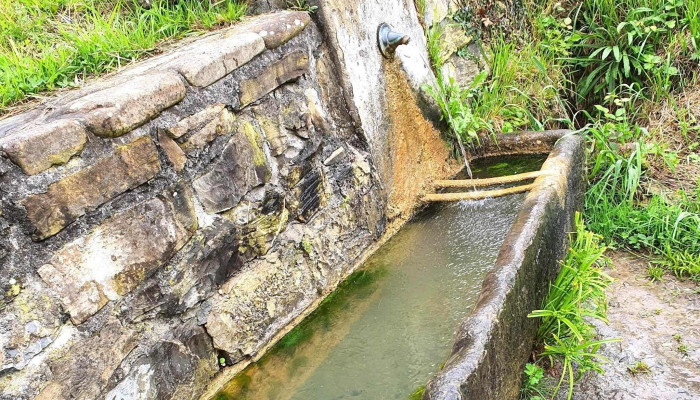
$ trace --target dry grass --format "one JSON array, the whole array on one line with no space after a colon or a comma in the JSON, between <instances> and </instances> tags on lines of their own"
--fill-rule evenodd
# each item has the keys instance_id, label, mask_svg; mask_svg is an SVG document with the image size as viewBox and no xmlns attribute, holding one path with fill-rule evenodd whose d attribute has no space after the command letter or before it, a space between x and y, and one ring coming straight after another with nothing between
<instances>
[{"instance_id":1,"label":"dry grass","mask_svg":"<svg viewBox=\"0 0 700 400\"><path fill-rule=\"evenodd\" d=\"M643 113L644 117L642 122L647 126L653 140L659 149L663 149L666 159L661 155L649 158L649 175L653 181L651 191L673 192L683 190L692 194L696 191L700 182L700 84L696 84L682 90L678 95L669 97L658 103L647 103ZM675 159L677 163L673 166L669 165L668 160L669 156Z\"/></svg>"}]
</instances>

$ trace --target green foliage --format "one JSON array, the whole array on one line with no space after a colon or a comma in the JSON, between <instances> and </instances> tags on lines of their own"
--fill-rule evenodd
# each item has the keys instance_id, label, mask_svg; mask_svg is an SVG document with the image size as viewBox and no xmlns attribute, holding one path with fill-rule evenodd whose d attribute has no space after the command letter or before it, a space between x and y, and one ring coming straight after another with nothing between
<instances>
[{"instance_id":1,"label":"green foliage","mask_svg":"<svg viewBox=\"0 0 700 400\"><path fill-rule=\"evenodd\" d=\"M639 361L632 365L628 366L628 370L632 375L645 374L649 374L651 371L648 365L643 361Z\"/></svg>"},{"instance_id":2,"label":"green foliage","mask_svg":"<svg viewBox=\"0 0 700 400\"><path fill-rule=\"evenodd\" d=\"M700 244L700 215L696 212L687 211L697 205L692 203L684 204L676 204L658 195L653 195L643 205L602 197L593 205L589 204L594 200L588 200L589 217L591 221L591 226L595 226L595 230L610 238L611 242L637 249L648 249L660 255L670 255L675 252L694 251L696 255Z\"/></svg>"},{"instance_id":3,"label":"green foliage","mask_svg":"<svg viewBox=\"0 0 700 400\"><path fill-rule=\"evenodd\" d=\"M419 18L422 20L425 14L426 10L426 0L415 0L415 6L418 13Z\"/></svg>"},{"instance_id":4,"label":"green foliage","mask_svg":"<svg viewBox=\"0 0 700 400\"><path fill-rule=\"evenodd\" d=\"M651 264L648 267L648 271L647 273L649 278L652 282L661 281L663 276L664 271L665 270L661 267L657 265Z\"/></svg>"},{"instance_id":5,"label":"green foliage","mask_svg":"<svg viewBox=\"0 0 700 400\"><path fill-rule=\"evenodd\" d=\"M672 250L669 246L663 253L662 257L654 261L655 266L667 269L671 271L680 279L690 279L700 284L700 254L687 250Z\"/></svg>"},{"instance_id":6,"label":"green foliage","mask_svg":"<svg viewBox=\"0 0 700 400\"><path fill-rule=\"evenodd\" d=\"M426 34L427 38L427 45L428 55L434 69L435 69L439 78L440 75L440 70L447 60L447 56L444 52L441 46L441 39L444 32L444 28L438 24L434 24L433 26L429 27Z\"/></svg>"},{"instance_id":7,"label":"green foliage","mask_svg":"<svg viewBox=\"0 0 700 400\"><path fill-rule=\"evenodd\" d=\"M307 0L286 0L287 6L291 9L301 11L305 11L310 13L314 13L318 8L317 6L310 5Z\"/></svg>"},{"instance_id":8,"label":"green foliage","mask_svg":"<svg viewBox=\"0 0 700 400\"><path fill-rule=\"evenodd\" d=\"M547 397L549 389L544 376L544 369L534 363L527 363L524 370L523 382L520 394L520 400L542 400Z\"/></svg>"},{"instance_id":9,"label":"green foliage","mask_svg":"<svg viewBox=\"0 0 700 400\"><path fill-rule=\"evenodd\" d=\"M700 5L699 0L624 0L620 1L602 0L586 0L580 3L574 3L568 13L564 9L552 10L536 20L536 30L542 33L544 46L562 59L574 84L572 88L577 95L577 101L586 106L601 103L604 96L615 91L623 85L632 85L644 91L644 95L654 97L665 96L677 82L685 77L696 74L698 54L698 20Z\"/></svg>"},{"instance_id":10,"label":"green foliage","mask_svg":"<svg viewBox=\"0 0 700 400\"><path fill-rule=\"evenodd\" d=\"M554 60L546 54L542 53L533 45L517 50L514 44L501 37L492 41L487 61L490 72L482 71L475 76L472 82L465 86L461 86L452 79L443 76L438 68L438 86L427 88L429 93L436 99L453 132L461 137L467 143L478 146L480 135L498 132L511 132L525 129L538 130L556 127L563 122L568 122L564 103L558 93L564 84L560 71L554 65ZM446 60L439 47L439 33L432 33L440 28L432 28L428 33L429 53L434 66L441 66Z\"/></svg>"},{"instance_id":11,"label":"green foliage","mask_svg":"<svg viewBox=\"0 0 700 400\"><path fill-rule=\"evenodd\" d=\"M537 334L537 340L545 342L555 336L564 338L574 336L580 341L590 334L589 330L590 326L582 318L587 317L605 321L606 301L605 289L612 280L600 267L608 261L604 255L606 247L600 243L601 237L585 229L581 215L577 213L576 220L577 230L569 252L554 283L550 287L549 293L543 309L534 311L529 317L543 318Z\"/></svg>"},{"instance_id":12,"label":"green foliage","mask_svg":"<svg viewBox=\"0 0 700 400\"><path fill-rule=\"evenodd\" d=\"M654 253L676 259L671 269L683 274L681 267L677 266L677 262L688 261L692 264L693 258L680 256L686 252L700 255L700 207L695 199L682 192L679 200L671 201L658 194L647 196L641 191L641 183L645 180L651 146L645 144L650 134L637 124L629 124L624 117L618 120L609 118L607 123L596 118L586 131L590 152L594 157L591 161L591 185L586 194L585 208L589 226L596 232L604 236L610 244L650 250ZM674 161L667 161L668 165L674 165ZM698 270L690 266L689 271Z\"/></svg>"},{"instance_id":13,"label":"green foliage","mask_svg":"<svg viewBox=\"0 0 700 400\"><path fill-rule=\"evenodd\" d=\"M238 0L210 1L183 0L173 4L166 0L155 1L150 9L141 8L137 3L130 0L61 0L57 1L41 0L0 0L0 107L4 108L20 101L28 96L58 88L73 86L87 75L97 74L113 69L149 54L160 41L239 20L246 14L246 3Z\"/></svg>"},{"instance_id":14,"label":"green foliage","mask_svg":"<svg viewBox=\"0 0 700 400\"><path fill-rule=\"evenodd\" d=\"M571 248L554 283L550 287L543 309L533 311L528 317L533 318L541 318L541 323L537 333L537 341L544 344L544 350L540 356L549 358L551 364L555 359L562 364L561 376L554 390L555 395L566 378L569 385L569 400L573 394L573 383L589 370L601 372L599 364L606 359L596 353L601 345L619 339L594 340L596 333L590 319L596 319L607 322L606 315L607 306L605 290L612 280L601 268L607 261L604 255L606 247L601 244L601 237L585 229L581 214L576 214L576 235L572 240ZM574 364L577 368L574 374Z\"/></svg>"}]
</instances>

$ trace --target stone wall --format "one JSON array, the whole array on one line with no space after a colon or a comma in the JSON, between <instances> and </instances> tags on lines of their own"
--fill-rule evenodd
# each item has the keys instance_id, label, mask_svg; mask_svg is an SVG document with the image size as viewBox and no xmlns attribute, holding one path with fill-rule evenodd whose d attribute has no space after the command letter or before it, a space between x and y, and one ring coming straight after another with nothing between
<instances>
[{"instance_id":1,"label":"stone wall","mask_svg":"<svg viewBox=\"0 0 700 400\"><path fill-rule=\"evenodd\" d=\"M460 165L450 161L448 148L428 118L436 112L420 86L435 80L426 62L425 41L412 1L395 0L378 3L323 0L313 22L308 13L288 11L266 14L179 45L176 49L96 81L86 87L47 99L26 113L0 121L0 399L183 399L200 397L213 376L225 376L257 356L326 295L382 240L413 212L417 198L430 179L451 175ZM412 36L412 43L399 49L396 60L381 58L375 40L377 25L384 19Z\"/></svg>"}]
</instances>

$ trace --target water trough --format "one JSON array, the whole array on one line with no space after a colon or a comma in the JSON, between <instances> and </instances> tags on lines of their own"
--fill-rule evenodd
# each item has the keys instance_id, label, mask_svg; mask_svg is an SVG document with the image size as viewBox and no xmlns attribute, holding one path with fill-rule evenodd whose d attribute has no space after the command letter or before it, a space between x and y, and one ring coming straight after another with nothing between
<instances>
[{"instance_id":1,"label":"water trough","mask_svg":"<svg viewBox=\"0 0 700 400\"><path fill-rule=\"evenodd\" d=\"M583 145L581 138L566 131L550 131L505 135L486 145L479 157L493 160L492 153L512 161L502 172L496 172L506 164L482 160L479 179L502 175L527 174L511 180L522 186L522 178L535 179L528 186L529 193L482 200L433 204L406 225L310 315L259 360L248 367L212 397L218 400L247 399L391 399L405 399L431 377L422 399L517 399L522 368L527 359L536 329L536 321L525 317L529 312L539 307L566 251L575 211L581 206L584 177ZM529 158L522 155L543 153L550 155ZM438 186L452 186L449 182L438 182Z\"/></svg>"}]
</instances>

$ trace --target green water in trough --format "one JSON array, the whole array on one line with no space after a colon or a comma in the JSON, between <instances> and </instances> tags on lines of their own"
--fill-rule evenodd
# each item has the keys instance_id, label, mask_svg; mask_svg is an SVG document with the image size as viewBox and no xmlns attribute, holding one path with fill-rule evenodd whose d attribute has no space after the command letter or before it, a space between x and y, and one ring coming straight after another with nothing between
<instances>
[{"instance_id":1,"label":"green water in trough","mask_svg":"<svg viewBox=\"0 0 700 400\"><path fill-rule=\"evenodd\" d=\"M373 255L313 312L257 362L252 364L223 388L213 399L220 400L247 399L266 400L407 399L436 373L448 358L456 329L471 311L479 296L483 279L494 263L504 238L512 223L524 198L523 194L470 202L458 202L432 205L406 225ZM473 166L474 176L481 178L507 175L539 169L545 157L519 157L515 158L477 161Z\"/></svg>"}]
</instances>

